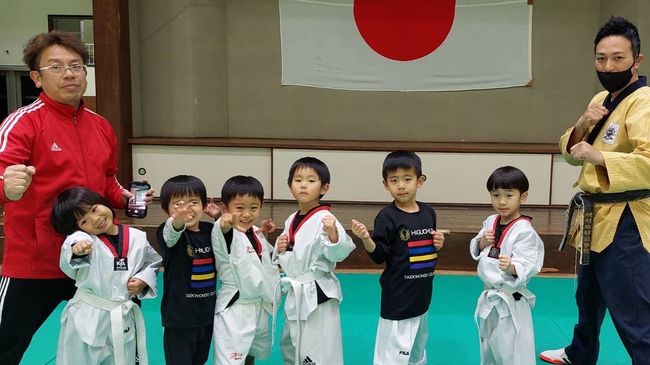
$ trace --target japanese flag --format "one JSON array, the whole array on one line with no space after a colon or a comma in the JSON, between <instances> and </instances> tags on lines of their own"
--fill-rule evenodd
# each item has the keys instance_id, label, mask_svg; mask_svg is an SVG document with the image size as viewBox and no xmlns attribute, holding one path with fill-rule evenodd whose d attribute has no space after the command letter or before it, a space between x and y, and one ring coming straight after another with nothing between
<instances>
[{"instance_id":1,"label":"japanese flag","mask_svg":"<svg viewBox=\"0 0 650 365\"><path fill-rule=\"evenodd\" d=\"M527 0L500 1L492 0L279 0L282 56L282 84L353 90L432 91L463 90L499 88L528 85L531 80L531 23L532 7Z\"/></svg>"}]
</instances>

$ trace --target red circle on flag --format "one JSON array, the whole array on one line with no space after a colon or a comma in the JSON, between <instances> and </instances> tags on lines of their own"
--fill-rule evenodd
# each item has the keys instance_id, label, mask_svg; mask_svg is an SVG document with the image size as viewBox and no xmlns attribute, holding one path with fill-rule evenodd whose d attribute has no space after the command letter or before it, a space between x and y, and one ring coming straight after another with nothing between
<instances>
[{"instance_id":1,"label":"red circle on flag","mask_svg":"<svg viewBox=\"0 0 650 365\"><path fill-rule=\"evenodd\" d=\"M424 57L437 49L445 40L453 24L455 12L455 0L354 0L353 10L356 26L364 40L374 51L387 58L400 61L409 61Z\"/></svg>"}]
</instances>

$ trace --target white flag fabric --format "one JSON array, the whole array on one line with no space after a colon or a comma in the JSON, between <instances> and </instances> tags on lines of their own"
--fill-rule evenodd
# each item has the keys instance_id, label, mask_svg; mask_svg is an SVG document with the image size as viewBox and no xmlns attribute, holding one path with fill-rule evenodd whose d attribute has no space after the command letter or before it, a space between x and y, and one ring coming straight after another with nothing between
<instances>
[{"instance_id":1,"label":"white flag fabric","mask_svg":"<svg viewBox=\"0 0 650 365\"><path fill-rule=\"evenodd\" d=\"M282 84L347 90L398 91L447 91L501 88L528 85L531 80L531 29L532 7L526 0L315 0L279 0L282 56Z\"/></svg>"}]
</instances>

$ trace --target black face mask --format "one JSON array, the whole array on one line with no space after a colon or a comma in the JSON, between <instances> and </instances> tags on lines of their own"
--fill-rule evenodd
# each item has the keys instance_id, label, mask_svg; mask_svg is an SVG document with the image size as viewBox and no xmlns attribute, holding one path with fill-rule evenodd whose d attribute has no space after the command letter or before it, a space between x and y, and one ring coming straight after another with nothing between
<instances>
[{"instance_id":1,"label":"black face mask","mask_svg":"<svg viewBox=\"0 0 650 365\"><path fill-rule=\"evenodd\" d=\"M630 81L633 75L632 70L634 64L628 69L623 71L615 72L605 72L597 71L597 75L601 84L608 92L612 93L620 90L627 85Z\"/></svg>"}]
</instances>

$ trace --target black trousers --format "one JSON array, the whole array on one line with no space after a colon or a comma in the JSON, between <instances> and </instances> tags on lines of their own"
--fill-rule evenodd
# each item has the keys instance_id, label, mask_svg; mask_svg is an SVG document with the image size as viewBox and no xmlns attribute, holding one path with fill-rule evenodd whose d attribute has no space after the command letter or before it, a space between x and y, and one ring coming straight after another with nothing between
<instances>
[{"instance_id":1,"label":"black trousers","mask_svg":"<svg viewBox=\"0 0 650 365\"><path fill-rule=\"evenodd\" d=\"M206 326L195 328L174 328L164 327L164 348L166 365L202 365L206 363L208 359L214 326L210 324Z\"/></svg>"},{"instance_id":2,"label":"black trousers","mask_svg":"<svg viewBox=\"0 0 650 365\"><path fill-rule=\"evenodd\" d=\"M592 252L590 265L579 267L576 300L579 312L578 324L574 328L572 343L564 350L573 365L593 365L597 363L600 345L599 339L600 329L607 309L610 313L611 317L620 338L634 365L650 365L650 253L643 247L638 228L628 205L620 218L612 244L600 253Z\"/></svg>"},{"instance_id":3,"label":"black trousers","mask_svg":"<svg viewBox=\"0 0 650 365\"><path fill-rule=\"evenodd\" d=\"M0 365L18 365L30 343L33 336L40 327L61 302L72 298L76 290L74 281L68 278L60 279L24 279L10 278L2 276L0 280Z\"/></svg>"}]
</instances>

